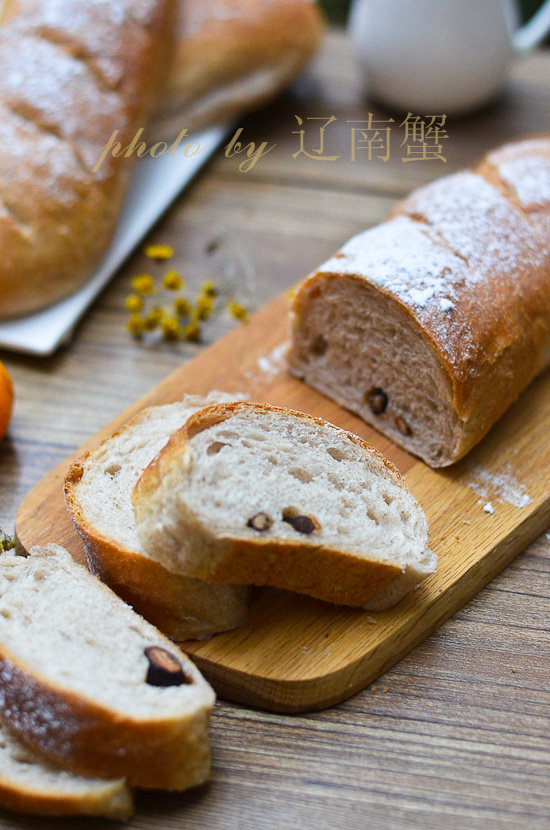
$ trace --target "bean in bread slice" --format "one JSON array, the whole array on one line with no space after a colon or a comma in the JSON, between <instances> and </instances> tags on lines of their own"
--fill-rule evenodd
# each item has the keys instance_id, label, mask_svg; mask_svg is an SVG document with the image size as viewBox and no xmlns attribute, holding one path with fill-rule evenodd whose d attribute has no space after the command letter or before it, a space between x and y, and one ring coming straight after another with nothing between
<instances>
[{"instance_id":1,"label":"bean in bread slice","mask_svg":"<svg viewBox=\"0 0 550 830\"><path fill-rule=\"evenodd\" d=\"M5 724L0 721L0 807L26 814L50 816L87 815L121 820L129 818L133 813L133 800L130 790L123 779L107 780L82 776L65 769L21 741Z\"/></svg>"},{"instance_id":2,"label":"bean in bread slice","mask_svg":"<svg viewBox=\"0 0 550 830\"><path fill-rule=\"evenodd\" d=\"M65 479L65 501L76 528L84 543L89 568L153 624L175 641L207 636L234 628L243 622L247 614L248 591L244 586L210 584L194 578L172 573L148 556L140 543L135 526L131 494L136 482L144 469L167 442L173 432L180 428L193 413L206 406L234 400L235 396L213 391L208 396L187 395L180 401L143 410L97 447L87 452L72 464Z\"/></svg>"},{"instance_id":3,"label":"bean in bread slice","mask_svg":"<svg viewBox=\"0 0 550 830\"><path fill-rule=\"evenodd\" d=\"M132 494L138 531L145 550L167 568L208 580L268 585L289 589L335 603L376 608L389 607L436 568L436 557L428 548L427 519L396 468L362 439L321 419L295 411L266 405L238 402L209 407L191 416L142 474Z\"/></svg>"},{"instance_id":4,"label":"bean in bread slice","mask_svg":"<svg viewBox=\"0 0 550 830\"><path fill-rule=\"evenodd\" d=\"M207 729L215 694L194 665L176 647L56 544L32 548L30 557L0 557L0 715L27 742L61 764L81 773L106 778L123 777L132 786L178 790L202 783L209 777L210 756Z\"/></svg>"}]
</instances>

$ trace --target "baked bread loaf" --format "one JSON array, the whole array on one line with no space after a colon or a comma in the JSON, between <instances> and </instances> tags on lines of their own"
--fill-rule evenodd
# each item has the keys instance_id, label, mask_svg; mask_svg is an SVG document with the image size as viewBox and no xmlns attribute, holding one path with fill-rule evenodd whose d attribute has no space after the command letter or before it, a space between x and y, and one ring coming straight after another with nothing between
<instances>
[{"instance_id":1,"label":"baked bread loaf","mask_svg":"<svg viewBox=\"0 0 550 830\"><path fill-rule=\"evenodd\" d=\"M22 813L47 816L87 815L122 820L130 818L133 813L133 800L130 790L122 779L111 781L77 775L56 764L21 741L4 723L0 722L0 807Z\"/></svg>"},{"instance_id":2,"label":"baked bread loaf","mask_svg":"<svg viewBox=\"0 0 550 830\"><path fill-rule=\"evenodd\" d=\"M147 555L140 543L135 526L131 494L140 475L177 429L196 411L211 404L233 400L232 396L212 392L208 397L188 395L180 402L150 408L141 412L114 434L72 464L65 479L65 501L85 547L89 568L140 613L172 639L181 640L202 637L237 627L244 621L247 610L248 588L235 585L212 585L197 579L172 573Z\"/></svg>"},{"instance_id":3,"label":"baked bread loaf","mask_svg":"<svg viewBox=\"0 0 550 830\"><path fill-rule=\"evenodd\" d=\"M116 2L69 0L5 0L0 29L0 242L2 257L0 269L0 318L34 311L75 290L90 276L111 239L132 165L130 158L107 156L98 171L93 169L113 131L119 130L118 139L124 147L148 119L157 93L171 63L172 0L120 0Z\"/></svg>"},{"instance_id":4,"label":"baked bread loaf","mask_svg":"<svg viewBox=\"0 0 550 830\"><path fill-rule=\"evenodd\" d=\"M168 568L213 581L271 585L303 593L331 602L359 606L389 607L435 569L436 556L427 549L428 530L425 516L396 469L362 439L320 419L287 409L239 401L206 408L192 416L144 471L132 494L138 531L145 550Z\"/></svg>"},{"instance_id":5,"label":"baked bread loaf","mask_svg":"<svg viewBox=\"0 0 550 830\"><path fill-rule=\"evenodd\" d=\"M180 790L206 781L210 762L207 726L215 695L194 665L178 649L56 544L32 548L30 557L0 557L0 715L26 741L62 765L81 773L106 778L125 778L131 786Z\"/></svg>"},{"instance_id":6,"label":"baked bread loaf","mask_svg":"<svg viewBox=\"0 0 550 830\"><path fill-rule=\"evenodd\" d=\"M160 139L168 138L185 127L191 131L214 122L234 118L255 107L261 106L283 88L298 74L319 44L322 31L321 17L314 0L180 0L176 36L176 53L169 77L149 131Z\"/></svg>"},{"instance_id":7,"label":"baked bread loaf","mask_svg":"<svg viewBox=\"0 0 550 830\"><path fill-rule=\"evenodd\" d=\"M111 240L135 156L106 154L98 170L96 165L115 130L121 147L126 147L139 129L147 125L154 104L159 108L150 140L168 139L185 127L192 130L217 120L232 117L262 103L279 91L301 68L320 40L320 17L310 0L120 0L112 3L95 0L5 0L0 17L0 244L3 253L0 269L0 319L33 312L56 301L80 287L94 271Z\"/></svg>"},{"instance_id":8,"label":"baked bread loaf","mask_svg":"<svg viewBox=\"0 0 550 830\"><path fill-rule=\"evenodd\" d=\"M535 376L550 365L550 136L511 143L487 154L475 168L440 179L416 191L396 208L389 220L351 239L340 251L300 285L292 301L289 364L291 372L353 412L433 467L448 466L466 454L485 434Z\"/></svg>"}]
</instances>

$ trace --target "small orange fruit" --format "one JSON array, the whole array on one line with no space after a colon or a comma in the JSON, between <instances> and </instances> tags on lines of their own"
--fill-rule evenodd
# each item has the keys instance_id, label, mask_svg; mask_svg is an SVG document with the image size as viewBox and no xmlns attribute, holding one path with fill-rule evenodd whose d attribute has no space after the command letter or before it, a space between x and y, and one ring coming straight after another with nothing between
<instances>
[{"instance_id":1,"label":"small orange fruit","mask_svg":"<svg viewBox=\"0 0 550 830\"><path fill-rule=\"evenodd\" d=\"M4 366L0 361L0 440L3 438L7 431L12 412L14 393L12 380Z\"/></svg>"}]
</instances>

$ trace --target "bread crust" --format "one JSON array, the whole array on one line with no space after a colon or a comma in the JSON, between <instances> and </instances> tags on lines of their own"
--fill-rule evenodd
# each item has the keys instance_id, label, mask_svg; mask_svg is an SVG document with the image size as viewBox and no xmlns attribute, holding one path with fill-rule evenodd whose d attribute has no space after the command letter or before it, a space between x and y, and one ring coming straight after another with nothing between
<instances>
[{"instance_id":1,"label":"bread crust","mask_svg":"<svg viewBox=\"0 0 550 830\"><path fill-rule=\"evenodd\" d=\"M94 169L114 131L122 148L128 146L140 128L146 128L154 105L159 110L146 135L148 142L171 139L184 127L191 131L242 113L267 101L297 74L319 43L322 23L314 3L307 0L120 0L112 4L77 0L6 0L2 9L0 34L0 245L3 253L0 269L0 319L28 314L55 302L79 288L92 275L111 240L136 154L113 156L109 151L98 170Z\"/></svg>"},{"instance_id":2,"label":"bread crust","mask_svg":"<svg viewBox=\"0 0 550 830\"><path fill-rule=\"evenodd\" d=\"M208 778L210 769L210 753L207 733L211 706L214 701L214 694L193 663L182 654L181 659L186 676L198 685L201 695L186 714L169 715L161 714L157 717L132 717L95 700L90 696L64 688L62 676L54 681L27 665L0 642L0 713L13 730L31 745L62 765L76 772L101 778L125 778L129 785L152 789L180 790L200 784ZM173 652L174 645L157 632L159 645ZM42 550L50 551L57 546L48 546L44 549L34 548L30 555L40 556ZM115 596L108 587L98 583L103 591Z\"/></svg>"},{"instance_id":3,"label":"bread crust","mask_svg":"<svg viewBox=\"0 0 550 830\"><path fill-rule=\"evenodd\" d=\"M156 561L116 542L113 538L102 533L87 519L79 499L78 488L87 465L104 445L123 435L126 429L140 423L150 410L143 410L94 449L90 450L70 465L64 483L64 498L74 524L83 542L90 570L147 619L172 639L178 641L206 637L218 632L235 628L244 622L247 611L248 589L244 586L235 594L224 591L214 594L211 586L192 578L172 573Z\"/></svg>"},{"instance_id":4,"label":"bread crust","mask_svg":"<svg viewBox=\"0 0 550 830\"><path fill-rule=\"evenodd\" d=\"M28 313L49 304L78 288L92 273L111 238L132 165L130 157L108 155L97 172L93 168L115 129L123 148L148 119L157 92L171 63L172 0L122 0L109 8L104 2L67 0L45 3L35 0L5 0L0 31L0 138L3 147L0 162L0 246L3 252L0 270L0 318Z\"/></svg>"},{"instance_id":5,"label":"bread crust","mask_svg":"<svg viewBox=\"0 0 550 830\"><path fill-rule=\"evenodd\" d=\"M508 144L487 154L473 170L440 179L416 191L398 205L387 222L365 235L365 253L368 258L368 244L376 245L375 233L392 228L397 246L404 219L420 228L438 250L447 252L455 261L444 282L452 303L417 305L404 289L395 292L390 282L379 281L377 274L346 263L346 246L299 286L291 307L292 344L288 359L292 373L309 378L301 339L306 317L324 281L330 280L352 280L386 296L407 314L421 341L427 342L437 359L451 391L452 405L445 414L454 425L453 440L436 457L375 417L367 419L396 442L422 457L433 466L447 466L464 456L486 433L536 375L550 365L550 191L535 205L524 205L513 187L497 173L503 160L540 156L550 160L550 136ZM331 395L328 381L321 391ZM492 216L499 216L501 224L491 223ZM313 383L321 389L321 381Z\"/></svg>"},{"instance_id":6,"label":"bread crust","mask_svg":"<svg viewBox=\"0 0 550 830\"><path fill-rule=\"evenodd\" d=\"M273 541L265 538L220 538L188 511L184 512L181 504L176 504L173 497L181 483L185 471L188 442L201 431L251 407L264 413L279 413L297 418L305 422L327 426L327 422L311 415L271 405L239 402L208 407L192 416L146 469L136 484L132 498L134 505L139 533L145 548L152 551L162 544L155 527L147 523L147 516L168 513L176 524L175 538L191 539L194 559L185 562L186 571L209 581L247 583L285 588L330 602L362 607L375 598L380 598L382 608L385 598L391 596L391 585L404 574L401 568L391 563L360 557L346 550L288 540ZM406 490L406 483L397 469L374 448L357 436L329 423L330 428L345 433L348 438L380 462L394 482ZM415 575L417 583L422 577Z\"/></svg>"},{"instance_id":7,"label":"bread crust","mask_svg":"<svg viewBox=\"0 0 550 830\"><path fill-rule=\"evenodd\" d=\"M206 709L198 716L193 712L193 719L162 718L148 723L120 718L119 714L51 683L30 671L0 645L0 711L12 728L34 747L61 764L78 773L105 778L124 777L131 786L152 789L180 790L203 783L209 777L210 761L207 734L209 715ZM191 672L190 663L186 661L186 672ZM195 677L199 673L193 666Z\"/></svg>"},{"instance_id":8,"label":"bread crust","mask_svg":"<svg viewBox=\"0 0 550 830\"><path fill-rule=\"evenodd\" d=\"M132 817L134 809L131 791L122 780L112 781L105 781L102 786L99 781L94 791L85 794L56 792L20 785L10 780L0 773L0 808L24 814L56 817L78 815L99 816L116 820L126 820Z\"/></svg>"},{"instance_id":9,"label":"bread crust","mask_svg":"<svg viewBox=\"0 0 550 830\"><path fill-rule=\"evenodd\" d=\"M179 5L175 59L152 126L155 136L166 138L185 127L191 131L215 122L234 118L255 107L259 107L288 84L310 58L320 42L322 31L322 19L316 4L310 0L186 0Z\"/></svg>"}]
</instances>

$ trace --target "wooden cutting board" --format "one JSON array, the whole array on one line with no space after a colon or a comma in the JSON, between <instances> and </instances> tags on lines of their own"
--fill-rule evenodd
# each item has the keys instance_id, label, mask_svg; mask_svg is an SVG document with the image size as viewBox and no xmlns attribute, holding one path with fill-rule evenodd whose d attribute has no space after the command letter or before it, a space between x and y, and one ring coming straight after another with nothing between
<instances>
[{"instance_id":1,"label":"wooden cutting board","mask_svg":"<svg viewBox=\"0 0 550 830\"><path fill-rule=\"evenodd\" d=\"M376 613L334 606L288 592L265 588L255 590L247 623L235 631L214 636L207 642L185 643L185 648L222 697L277 712L299 712L325 708L352 696L404 656L481 589L550 524L550 374L536 380L481 444L461 462L450 469L435 471L398 448L367 425L285 373L284 346L287 336L285 295L280 297L170 376L44 478L25 498L17 515L16 530L19 541L27 550L34 544L52 541L66 546L78 561L85 562L82 546L63 504L62 483L69 462L145 406L175 401L185 393L205 393L213 389L245 393L253 400L288 406L323 417L366 438L394 462L404 474L411 489L427 513L430 526L430 545L439 557L438 572L391 611Z\"/></svg>"}]
</instances>

